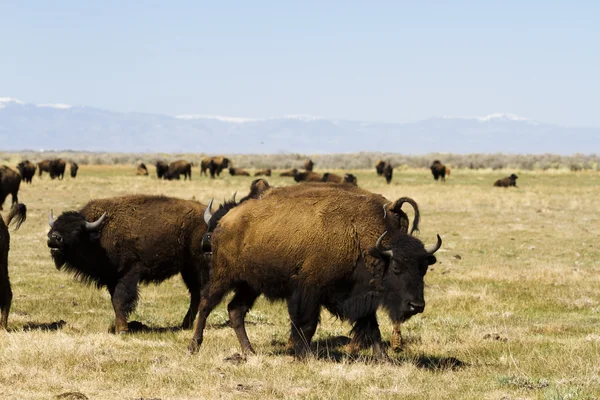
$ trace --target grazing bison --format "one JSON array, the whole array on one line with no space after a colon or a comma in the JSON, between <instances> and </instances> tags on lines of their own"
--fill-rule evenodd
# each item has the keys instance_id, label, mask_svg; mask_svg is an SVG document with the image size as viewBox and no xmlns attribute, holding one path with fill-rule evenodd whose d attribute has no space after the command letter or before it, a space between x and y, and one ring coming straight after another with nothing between
<instances>
[{"instance_id":1,"label":"grazing bison","mask_svg":"<svg viewBox=\"0 0 600 400\"><path fill-rule=\"evenodd\" d=\"M315 173L311 171L300 172L296 171L294 175L294 180L297 182L321 182L323 181L323 177L321 174Z\"/></svg>"},{"instance_id":2,"label":"grazing bison","mask_svg":"<svg viewBox=\"0 0 600 400\"><path fill-rule=\"evenodd\" d=\"M0 218L0 329L6 329L12 298L12 294L8 272L8 255L10 244L10 235L7 227L12 223L16 223L15 230L17 230L26 218L26 206L23 204L15 204L11 209L10 213L3 219Z\"/></svg>"},{"instance_id":3,"label":"grazing bison","mask_svg":"<svg viewBox=\"0 0 600 400\"><path fill-rule=\"evenodd\" d=\"M303 165L305 170L308 171L313 171L314 164L312 160L310 159L309 159L305 161Z\"/></svg>"},{"instance_id":4,"label":"grazing bison","mask_svg":"<svg viewBox=\"0 0 600 400\"><path fill-rule=\"evenodd\" d=\"M21 175L7 166L4 165L0 167L0 210L3 210L3 205L8 195L11 194L12 198L12 203L13 205L18 203L18 192L20 187L21 179Z\"/></svg>"},{"instance_id":5,"label":"grazing bison","mask_svg":"<svg viewBox=\"0 0 600 400\"><path fill-rule=\"evenodd\" d=\"M393 168L391 164L392 163L387 162L384 167L383 170L383 174L388 184L391 182L393 173Z\"/></svg>"},{"instance_id":6,"label":"grazing bison","mask_svg":"<svg viewBox=\"0 0 600 400\"><path fill-rule=\"evenodd\" d=\"M295 175L298 171L296 168L293 169L281 172L279 176L282 177L294 177Z\"/></svg>"},{"instance_id":7,"label":"grazing bison","mask_svg":"<svg viewBox=\"0 0 600 400\"><path fill-rule=\"evenodd\" d=\"M22 177L25 182L30 184L32 183L32 179L35 174L36 169L36 165L28 160L24 160L17 165L17 168Z\"/></svg>"},{"instance_id":8,"label":"grazing bison","mask_svg":"<svg viewBox=\"0 0 600 400\"><path fill-rule=\"evenodd\" d=\"M516 178L517 180L518 176L514 174L509 175L511 176L501 179L497 180L494 184L495 187L503 187L507 188L511 186L517 187L516 182Z\"/></svg>"},{"instance_id":9,"label":"grazing bison","mask_svg":"<svg viewBox=\"0 0 600 400\"><path fill-rule=\"evenodd\" d=\"M190 163L186 161L182 160L178 160L170 163L167 171L164 175L164 178L169 180L174 179L180 180L180 175L184 175L184 180L191 179L191 171L192 167Z\"/></svg>"},{"instance_id":10,"label":"grazing bison","mask_svg":"<svg viewBox=\"0 0 600 400\"><path fill-rule=\"evenodd\" d=\"M434 160L430 168L433 176L436 181L440 178L444 183L446 175L450 175L450 170L438 160Z\"/></svg>"},{"instance_id":11,"label":"grazing bison","mask_svg":"<svg viewBox=\"0 0 600 400\"><path fill-rule=\"evenodd\" d=\"M236 168L230 167L229 170L230 175L233 176L250 176L250 174L248 172L241 168Z\"/></svg>"},{"instance_id":12,"label":"grazing bison","mask_svg":"<svg viewBox=\"0 0 600 400\"><path fill-rule=\"evenodd\" d=\"M383 160L379 160L376 164L375 166L378 177L383 175L384 168L386 164Z\"/></svg>"},{"instance_id":13,"label":"grazing bison","mask_svg":"<svg viewBox=\"0 0 600 400\"><path fill-rule=\"evenodd\" d=\"M401 205L411 199L402 198L392 203L380 196L350 185L309 183L302 185L270 189L258 200L249 200L233 208L220 219L212 237L213 254L210 281L204 289L193 336L189 346L191 353L198 350L203 340L203 333L208 315L230 290L236 294L228 305L229 317L244 353L254 353L246 332L244 318L261 293L271 300L286 299L292 324L291 339L297 356L303 356L310 348L310 342L318 324L321 307L325 307L336 316L352 322L356 341L371 344L376 358L387 359L376 318L378 307L386 308L393 322L401 322L424 310L423 279L428 267L436 262L434 254L441 246L440 237L435 246L426 249L421 241L406 233L401 225L404 220ZM208 222L213 223L211 216L207 215Z\"/></svg>"},{"instance_id":14,"label":"grazing bison","mask_svg":"<svg viewBox=\"0 0 600 400\"><path fill-rule=\"evenodd\" d=\"M136 175L146 176L148 175L148 171L146 166L143 162L139 164L138 165L136 171Z\"/></svg>"},{"instance_id":15,"label":"grazing bison","mask_svg":"<svg viewBox=\"0 0 600 400\"><path fill-rule=\"evenodd\" d=\"M51 172L51 164L53 160L47 159L45 160L43 160L37 163L37 165L39 173L39 178L43 177L42 176L42 172L47 172L49 175Z\"/></svg>"},{"instance_id":16,"label":"grazing bison","mask_svg":"<svg viewBox=\"0 0 600 400\"><path fill-rule=\"evenodd\" d=\"M50 175L51 179L53 179L57 178L61 181L64 177L64 173L66 168L66 161L62 159L58 158L53 160L52 160L50 164Z\"/></svg>"},{"instance_id":17,"label":"grazing bison","mask_svg":"<svg viewBox=\"0 0 600 400\"><path fill-rule=\"evenodd\" d=\"M79 168L77 163L73 162L71 162L70 175L72 178L76 178L77 173Z\"/></svg>"},{"instance_id":18,"label":"grazing bison","mask_svg":"<svg viewBox=\"0 0 600 400\"><path fill-rule=\"evenodd\" d=\"M115 313L115 332L122 333L128 330L127 317L135 309L138 299L138 283L159 283L176 274L180 273L190 294L190 305L182 324L183 329L191 327L196 315L200 299L200 290L207 273L205 259L201 252L202 237L206 230L203 219L206 206L196 202L160 196L133 195L89 201L81 210L65 212L55 220L50 212L49 218L50 230L47 243L56 267L71 272L84 283L93 284L99 288L106 287L110 294Z\"/></svg>"},{"instance_id":19,"label":"grazing bison","mask_svg":"<svg viewBox=\"0 0 600 400\"><path fill-rule=\"evenodd\" d=\"M201 174L206 175L208 170L212 179L214 179L215 175L219 176L222 171L230 166L230 161L228 158L221 156L217 157L207 157L201 160Z\"/></svg>"},{"instance_id":20,"label":"grazing bison","mask_svg":"<svg viewBox=\"0 0 600 400\"><path fill-rule=\"evenodd\" d=\"M156 171L158 179L162 179L167 171L168 171L169 167L167 163L163 161L157 161L155 165L156 167Z\"/></svg>"},{"instance_id":21,"label":"grazing bison","mask_svg":"<svg viewBox=\"0 0 600 400\"><path fill-rule=\"evenodd\" d=\"M270 168L268 168L266 169L260 170L256 172L255 172L254 176L266 176L270 177L272 172Z\"/></svg>"}]
</instances>

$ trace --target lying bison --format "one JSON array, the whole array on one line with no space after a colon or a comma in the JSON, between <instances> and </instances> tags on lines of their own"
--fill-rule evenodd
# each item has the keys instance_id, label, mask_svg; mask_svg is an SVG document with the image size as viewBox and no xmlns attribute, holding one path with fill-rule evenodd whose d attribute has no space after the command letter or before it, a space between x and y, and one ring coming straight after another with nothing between
<instances>
[{"instance_id":1,"label":"lying bison","mask_svg":"<svg viewBox=\"0 0 600 400\"><path fill-rule=\"evenodd\" d=\"M70 172L70 176L73 178L76 178L78 170L78 164L75 162L71 162Z\"/></svg>"},{"instance_id":2,"label":"lying bison","mask_svg":"<svg viewBox=\"0 0 600 400\"><path fill-rule=\"evenodd\" d=\"M8 215L4 219L0 218L0 329L6 329L12 298L12 294L8 272L8 255L10 244L10 235L7 227L12 223L16 224L15 230L19 228L26 218L26 206L23 204L15 204Z\"/></svg>"},{"instance_id":3,"label":"lying bison","mask_svg":"<svg viewBox=\"0 0 600 400\"><path fill-rule=\"evenodd\" d=\"M18 203L18 192L20 187L21 179L21 175L7 166L5 165L0 167L0 210L3 210L3 205L8 195L11 194L12 200L13 205Z\"/></svg>"},{"instance_id":4,"label":"lying bison","mask_svg":"<svg viewBox=\"0 0 600 400\"><path fill-rule=\"evenodd\" d=\"M128 331L127 317L135 309L138 299L138 283L159 283L176 274L180 273L190 294L190 305L182 324L183 329L191 327L196 315L200 299L200 290L207 273L205 259L201 252L202 237L206 230L203 219L205 206L197 202L159 196L133 195L89 201L80 211L65 212L55 220L50 212L49 218L50 230L47 243L57 269L71 272L84 283L92 284L99 288L106 287L110 294L115 313L115 332L122 333Z\"/></svg>"},{"instance_id":5,"label":"lying bison","mask_svg":"<svg viewBox=\"0 0 600 400\"><path fill-rule=\"evenodd\" d=\"M268 168L266 169L260 170L256 172L255 172L254 176L266 176L270 177L272 172L270 168Z\"/></svg>"},{"instance_id":6,"label":"lying bison","mask_svg":"<svg viewBox=\"0 0 600 400\"><path fill-rule=\"evenodd\" d=\"M36 165L28 160L24 160L17 165L17 168L22 178L25 182L30 184L32 183L32 179L35 174L36 169Z\"/></svg>"},{"instance_id":7,"label":"lying bison","mask_svg":"<svg viewBox=\"0 0 600 400\"><path fill-rule=\"evenodd\" d=\"M178 160L170 163L166 172L165 172L163 177L168 180L174 179L179 180L181 175L184 175L184 180L191 179L191 168L192 170L191 163L184 160Z\"/></svg>"},{"instance_id":8,"label":"lying bison","mask_svg":"<svg viewBox=\"0 0 600 400\"><path fill-rule=\"evenodd\" d=\"M260 200L249 200L232 209L221 218L212 235L213 256L209 283L203 290L199 313L189 350L194 353L201 346L207 316L230 290L236 294L228 305L229 317L244 354L254 352L246 332L244 318L261 293L271 300L286 299L292 325L291 340L297 356L304 356L310 349L310 342L318 324L321 306L340 318L351 321L356 342L371 344L376 358L386 359L376 316L377 308L384 307L396 324L424 311L423 279L428 267L436 262L434 254L442 245L439 237L436 245L426 249L421 241L406 233L401 224L401 206L408 200L403 198L391 203L384 198L350 185L308 183L301 185L271 189L265 192ZM209 214L207 222L214 224Z\"/></svg>"},{"instance_id":9,"label":"lying bison","mask_svg":"<svg viewBox=\"0 0 600 400\"><path fill-rule=\"evenodd\" d=\"M138 165L136 169L136 175L141 176L148 176L148 170L145 164L143 162L139 164Z\"/></svg>"},{"instance_id":10,"label":"lying bison","mask_svg":"<svg viewBox=\"0 0 600 400\"><path fill-rule=\"evenodd\" d=\"M434 161L430 167L433 176L436 181L440 178L443 183L445 181L446 175L450 175L450 170L438 160L434 160Z\"/></svg>"},{"instance_id":11,"label":"lying bison","mask_svg":"<svg viewBox=\"0 0 600 400\"><path fill-rule=\"evenodd\" d=\"M511 186L517 187L516 182L518 176L514 174L509 175L511 176L501 179L497 180L494 184L495 187L503 187L507 188Z\"/></svg>"},{"instance_id":12,"label":"lying bison","mask_svg":"<svg viewBox=\"0 0 600 400\"><path fill-rule=\"evenodd\" d=\"M324 177L320 174L311 171L307 171L301 172L296 171L294 175L294 180L297 182L322 182Z\"/></svg>"},{"instance_id":13,"label":"lying bison","mask_svg":"<svg viewBox=\"0 0 600 400\"><path fill-rule=\"evenodd\" d=\"M332 173L328 173L323 174L322 180L323 182L344 183L348 183L352 184L356 186L357 185L357 181L356 177L352 174L345 174L343 177Z\"/></svg>"},{"instance_id":14,"label":"lying bison","mask_svg":"<svg viewBox=\"0 0 600 400\"><path fill-rule=\"evenodd\" d=\"M250 174L248 172L241 168L234 168L232 167L228 169L231 176L250 176Z\"/></svg>"},{"instance_id":15,"label":"lying bison","mask_svg":"<svg viewBox=\"0 0 600 400\"><path fill-rule=\"evenodd\" d=\"M279 176L282 177L294 177L295 175L298 171L296 168L293 169L285 171L282 171Z\"/></svg>"},{"instance_id":16,"label":"lying bison","mask_svg":"<svg viewBox=\"0 0 600 400\"><path fill-rule=\"evenodd\" d=\"M357 186L357 179L355 175L351 174L345 174L343 180L344 178L344 182L349 183L355 186Z\"/></svg>"}]
</instances>

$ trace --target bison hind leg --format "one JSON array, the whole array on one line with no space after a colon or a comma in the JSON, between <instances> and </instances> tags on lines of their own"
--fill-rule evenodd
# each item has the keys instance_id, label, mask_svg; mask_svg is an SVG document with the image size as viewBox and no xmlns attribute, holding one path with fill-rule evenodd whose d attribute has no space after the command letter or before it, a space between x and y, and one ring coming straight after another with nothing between
<instances>
[{"instance_id":1,"label":"bison hind leg","mask_svg":"<svg viewBox=\"0 0 600 400\"><path fill-rule=\"evenodd\" d=\"M0 285L0 329L6 329L8 322L8 317L11 305L12 297L12 293L9 281L8 280L8 276L6 276L6 282L2 282Z\"/></svg>"},{"instance_id":2,"label":"bison hind leg","mask_svg":"<svg viewBox=\"0 0 600 400\"><path fill-rule=\"evenodd\" d=\"M228 305L228 311L231 324L235 332L241 347L243 355L249 354L256 354L248 338L245 326L245 317L247 313L253 305L260 292L256 291L246 284L242 284L236 288L235 295Z\"/></svg>"},{"instance_id":3,"label":"bison hind leg","mask_svg":"<svg viewBox=\"0 0 600 400\"><path fill-rule=\"evenodd\" d=\"M289 314L291 321L291 330L290 341L292 342L295 352L296 358L305 358L310 352L310 345L318 324L320 315L320 303L318 302L319 296L306 290L299 289L290 296L287 301Z\"/></svg>"}]
</instances>

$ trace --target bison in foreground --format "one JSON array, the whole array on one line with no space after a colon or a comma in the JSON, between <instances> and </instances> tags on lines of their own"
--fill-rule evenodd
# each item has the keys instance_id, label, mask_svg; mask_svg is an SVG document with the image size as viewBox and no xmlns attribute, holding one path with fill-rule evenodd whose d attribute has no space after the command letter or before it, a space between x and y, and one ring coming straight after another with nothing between
<instances>
[{"instance_id":1,"label":"bison in foreground","mask_svg":"<svg viewBox=\"0 0 600 400\"><path fill-rule=\"evenodd\" d=\"M55 220L51 213L49 217L50 230L47 243L57 269L71 272L84 283L92 284L99 288L107 287L115 313L115 332L122 333L128 331L127 317L135 309L138 299L138 283L159 283L176 274L180 273L190 294L190 305L182 324L183 329L191 327L198 309L201 287L207 273L205 259L201 252L202 237L206 230L203 219L205 206L197 202L159 196L134 195L89 201L81 210L65 212Z\"/></svg>"},{"instance_id":2,"label":"bison in foreground","mask_svg":"<svg viewBox=\"0 0 600 400\"><path fill-rule=\"evenodd\" d=\"M516 178L517 180L518 176L514 174L509 175L511 176L501 179L497 180L494 184L495 187L503 187L507 188L511 186L517 187L516 182Z\"/></svg>"},{"instance_id":3,"label":"bison in foreground","mask_svg":"<svg viewBox=\"0 0 600 400\"><path fill-rule=\"evenodd\" d=\"M286 299L292 325L291 340L297 356L301 357L310 351L310 342L318 324L321 307L325 307L335 315L352 323L356 342L371 344L376 358L387 359L376 318L377 308L384 307L394 322L399 323L424 310L423 279L428 267L436 262L434 254L442 245L439 237L436 245L426 249L420 241L404 232L402 203L414 201L404 198L391 203L381 196L350 185L308 184L272 189L265 192L260 200L249 200L232 209L221 218L212 235L213 256L209 283L203 290L199 313L189 350L194 353L201 345L207 317L229 290L236 294L228 305L229 317L244 354L254 352L246 332L244 318L261 293L271 300Z\"/></svg>"},{"instance_id":4,"label":"bison in foreground","mask_svg":"<svg viewBox=\"0 0 600 400\"><path fill-rule=\"evenodd\" d=\"M17 168L22 177L22 178L25 182L30 184L32 183L32 179L35 174L36 169L36 165L28 160L24 160L17 165Z\"/></svg>"},{"instance_id":5,"label":"bison in foreground","mask_svg":"<svg viewBox=\"0 0 600 400\"><path fill-rule=\"evenodd\" d=\"M16 223L15 231L26 220L26 206L23 204L15 204L8 215L4 219L0 218L0 329L6 329L12 298L12 293L9 279L8 268L8 255L10 244L10 235L7 227L12 223Z\"/></svg>"},{"instance_id":6,"label":"bison in foreground","mask_svg":"<svg viewBox=\"0 0 600 400\"><path fill-rule=\"evenodd\" d=\"M446 175L450 175L450 169L448 168L444 165L438 160L434 160L434 161L430 167L433 176L436 181L440 178L443 183L445 180Z\"/></svg>"},{"instance_id":7,"label":"bison in foreground","mask_svg":"<svg viewBox=\"0 0 600 400\"><path fill-rule=\"evenodd\" d=\"M7 166L5 165L0 167L0 210L3 210L3 205L8 195L11 194L12 200L13 205L18 203L18 192L20 187L21 179L21 175Z\"/></svg>"}]
</instances>

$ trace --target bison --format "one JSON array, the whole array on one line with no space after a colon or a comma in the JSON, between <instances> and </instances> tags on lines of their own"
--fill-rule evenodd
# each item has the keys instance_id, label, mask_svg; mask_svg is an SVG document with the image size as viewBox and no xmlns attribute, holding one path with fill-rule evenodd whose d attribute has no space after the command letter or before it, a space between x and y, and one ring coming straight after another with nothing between
<instances>
[{"instance_id":1,"label":"bison","mask_svg":"<svg viewBox=\"0 0 600 400\"><path fill-rule=\"evenodd\" d=\"M53 160L47 159L45 160L43 160L37 163L37 165L39 173L39 178L43 177L42 176L42 172L47 172L49 175L51 172L51 164Z\"/></svg>"},{"instance_id":2,"label":"bison","mask_svg":"<svg viewBox=\"0 0 600 400\"><path fill-rule=\"evenodd\" d=\"M394 322L401 322L424 310L423 279L428 267L436 262L434 254L441 246L441 237L432 248L425 248L421 241L408 234L401 226L403 220L401 206L410 199L402 198L393 203L380 196L350 185L309 183L301 185L270 189L258 200L249 200L232 209L221 218L212 235L212 263L210 280L203 290L199 313L188 351L196 352L202 343L207 316L230 290L236 293L228 305L229 317L244 354L254 353L246 332L244 318L258 296L263 293L269 300L286 299L292 324L291 339L297 356L302 357L310 350L310 342L318 323L322 306L338 317L354 324L353 330L356 342L371 343L376 358L387 359L376 318L377 308L384 307ZM207 222L213 223L211 216L207 210Z\"/></svg>"},{"instance_id":3,"label":"bison","mask_svg":"<svg viewBox=\"0 0 600 400\"><path fill-rule=\"evenodd\" d=\"M146 165L142 162L143 163L139 163L136 170L136 175L146 176L148 175L148 171Z\"/></svg>"},{"instance_id":4,"label":"bison","mask_svg":"<svg viewBox=\"0 0 600 400\"><path fill-rule=\"evenodd\" d=\"M440 177L442 182L445 182L445 179L446 175L450 175L450 170L438 160L434 160L430 168L435 181L437 181Z\"/></svg>"},{"instance_id":5,"label":"bison","mask_svg":"<svg viewBox=\"0 0 600 400\"><path fill-rule=\"evenodd\" d=\"M303 165L305 170L308 171L313 171L314 165L313 161L311 159L307 159L304 163Z\"/></svg>"},{"instance_id":6,"label":"bison","mask_svg":"<svg viewBox=\"0 0 600 400\"><path fill-rule=\"evenodd\" d=\"M201 174L206 175L208 170L212 179L216 176L214 175L219 176L222 171L230 166L230 161L228 158L221 156L217 157L207 157L201 160Z\"/></svg>"},{"instance_id":7,"label":"bison","mask_svg":"<svg viewBox=\"0 0 600 400\"><path fill-rule=\"evenodd\" d=\"M17 168L22 177L22 178L25 182L30 184L32 183L32 179L35 174L36 169L36 165L28 160L24 160L17 165Z\"/></svg>"},{"instance_id":8,"label":"bison","mask_svg":"<svg viewBox=\"0 0 600 400\"><path fill-rule=\"evenodd\" d=\"M53 179L57 178L61 181L64 177L64 173L66 168L66 161L62 159L58 158L53 160L52 160L50 164L50 175L51 179Z\"/></svg>"},{"instance_id":9,"label":"bison","mask_svg":"<svg viewBox=\"0 0 600 400\"><path fill-rule=\"evenodd\" d=\"M10 244L10 235L8 229L11 223L16 224L15 229L16 231L26 219L26 206L23 204L15 204L8 215L4 219L0 218L0 329L6 329L12 298L12 293L9 279L8 268L8 255Z\"/></svg>"},{"instance_id":10,"label":"bison","mask_svg":"<svg viewBox=\"0 0 600 400\"><path fill-rule=\"evenodd\" d=\"M163 161L157 161L155 165L156 167L156 171L158 179L162 179L167 171L168 171L169 167L167 163Z\"/></svg>"},{"instance_id":11,"label":"bison","mask_svg":"<svg viewBox=\"0 0 600 400\"><path fill-rule=\"evenodd\" d=\"M518 176L514 174L512 174L508 177L506 177L502 179L497 180L494 184L495 187L503 187L507 188L511 186L517 187L516 182L516 178L517 180Z\"/></svg>"},{"instance_id":12,"label":"bison","mask_svg":"<svg viewBox=\"0 0 600 400\"><path fill-rule=\"evenodd\" d=\"M322 179L323 182L328 182L339 183L343 182L343 178L336 174L327 172L323 174Z\"/></svg>"},{"instance_id":13,"label":"bison","mask_svg":"<svg viewBox=\"0 0 600 400\"><path fill-rule=\"evenodd\" d=\"M383 170L383 174L388 184L391 182L393 173L393 168L391 164L392 163L387 162L384 167Z\"/></svg>"},{"instance_id":14,"label":"bison","mask_svg":"<svg viewBox=\"0 0 600 400\"><path fill-rule=\"evenodd\" d=\"M321 182L323 181L323 177L321 174L315 173L311 171L300 172L296 171L294 175L294 180L297 182Z\"/></svg>"},{"instance_id":15,"label":"bison","mask_svg":"<svg viewBox=\"0 0 600 400\"><path fill-rule=\"evenodd\" d=\"M272 172L270 168L265 169L261 170L255 172L254 176L266 176L270 177Z\"/></svg>"},{"instance_id":16,"label":"bison","mask_svg":"<svg viewBox=\"0 0 600 400\"><path fill-rule=\"evenodd\" d=\"M294 177L295 175L298 171L296 168L293 169L281 172L279 176L282 177Z\"/></svg>"},{"instance_id":17,"label":"bison","mask_svg":"<svg viewBox=\"0 0 600 400\"><path fill-rule=\"evenodd\" d=\"M70 176L75 179L79 168L77 163L75 162L71 162L70 172Z\"/></svg>"},{"instance_id":18,"label":"bison","mask_svg":"<svg viewBox=\"0 0 600 400\"><path fill-rule=\"evenodd\" d=\"M133 195L91 201L78 211L63 212L55 221L51 212L49 218L50 229L47 243L57 269L71 272L84 283L93 284L98 288L107 287L115 313L115 332L123 333L128 331L127 318L135 308L138 300L138 283L160 283L179 272L190 294L190 305L181 327L191 328L198 309L201 287L207 276L207 265L201 250L202 238L206 230L203 219L206 206L197 202L160 196Z\"/></svg>"},{"instance_id":19,"label":"bison","mask_svg":"<svg viewBox=\"0 0 600 400\"><path fill-rule=\"evenodd\" d=\"M241 168L236 168L230 167L229 170L230 175L233 176L250 176L250 174L248 172Z\"/></svg>"},{"instance_id":20,"label":"bison","mask_svg":"<svg viewBox=\"0 0 600 400\"><path fill-rule=\"evenodd\" d=\"M384 168L386 164L383 160L379 160L376 164L375 166L377 175L380 176L384 175L383 174Z\"/></svg>"},{"instance_id":21,"label":"bison","mask_svg":"<svg viewBox=\"0 0 600 400\"><path fill-rule=\"evenodd\" d=\"M355 175L351 174L345 174L343 180L345 181L343 182L349 183L355 186L357 186L357 179Z\"/></svg>"},{"instance_id":22,"label":"bison","mask_svg":"<svg viewBox=\"0 0 600 400\"><path fill-rule=\"evenodd\" d=\"M164 175L164 178L169 180L174 179L180 180L180 175L184 175L184 180L191 179L191 170L192 168L190 163L186 161L182 160L178 160L170 163L168 169Z\"/></svg>"},{"instance_id":23,"label":"bison","mask_svg":"<svg viewBox=\"0 0 600 400\"><path fill-rule=\"evenodd\" d=\"M18 203L18 192L20 187L21 179L21 175L7 166L4 165L0 167L0 210L3 210L3 205L8 195L11 194L12 198L12 203L13 205Z\"/></svg>"}]
</instances>

